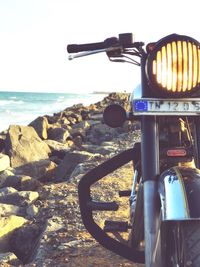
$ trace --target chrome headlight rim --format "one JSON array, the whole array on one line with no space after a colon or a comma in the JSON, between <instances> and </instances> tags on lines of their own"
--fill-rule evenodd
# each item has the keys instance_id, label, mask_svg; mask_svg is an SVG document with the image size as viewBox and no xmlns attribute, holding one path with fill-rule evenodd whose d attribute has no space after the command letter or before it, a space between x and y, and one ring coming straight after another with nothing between
<instances>
[{"instance_id":1,"label":"chrome headlight rim","mask_svg":"<svg viewBox=\"0 0 200 267\"><path fill-rule=\"evenodd\" d=\"M184 35L172 34L167 36L166 36L154 44L152 49L152 45L151 47L151 51L148 53L146 63L146 72L147 82L152 92L155 96L162 97L171 97L180 98L188 96L191 97L200 96L200 51L200 43L195 39L191 37ZM197 85L191 88L191 90L183 91L175 91L169 90L158 83L153 75L153 62L155 59L158 52L159 51L161 51L163 47L165 47L169 44L171 44L175 42L176 44L179 42L184 42L189 43L195 46L198 52L197 53L198 74L197 81Z\"/></svg>"}]
</instances>

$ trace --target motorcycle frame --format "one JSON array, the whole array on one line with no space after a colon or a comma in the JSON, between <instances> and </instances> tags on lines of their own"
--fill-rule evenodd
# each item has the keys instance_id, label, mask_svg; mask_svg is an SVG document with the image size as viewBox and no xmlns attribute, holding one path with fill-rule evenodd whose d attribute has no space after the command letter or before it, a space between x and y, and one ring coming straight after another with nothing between
<instances>
[{"instance_id":1,"label":"motorcycle frame","mask_svg":"<svg viewBox=\"0 0 200 267\"><path fill-rule=\"evenodd\" d=\"M145 258L145 267L159 267L164 265L161 262L162 258L161 243L161 224L164 220L167 224L168 219L163 216L162 196L159 194L160 184L163 185L164 180L160 172L159 135L158 118L155 116L146 116L144 115L140 117L141 121L141 146L134 146L133 149L125 151L100 165L95 168L82 177L78 187L80 209L83 222L89 233L102 245L108 249L134 262L143 263ZM107 235L95 222L93 218L92 212L96 210L117 210L117 208L113 202L107 203L95 203L92 199L90 193L90 187L96 182L115 170L132 160L136 163L141 160L142 166L143 195L144 213L143 217L144 221L145 254L141 251L132 249L132 248L120 243ZM147 54L143 51L141 59L141 80L142 98L150 98L153 96L147 82L145 67L147 58ZM200 166L199 154L200 148L200 118L196 116L195 120L197 158L195 163L198 169ZM200 209L195 212L194 217L181 218L171 217L169 222L185 220L183 219L191 220L200 218ZM166 207L170 206L174 199L173 197L169 202L164 203ZM183 178L180 178L181 180L179 187L185 182ZM174 211L178 210L178 205L174 205ZM187 194L185 197L190 198ZM200 191L200 185L198 189ZM141 222L136 222L137 224Z\"/></svg>"}]
</instances>

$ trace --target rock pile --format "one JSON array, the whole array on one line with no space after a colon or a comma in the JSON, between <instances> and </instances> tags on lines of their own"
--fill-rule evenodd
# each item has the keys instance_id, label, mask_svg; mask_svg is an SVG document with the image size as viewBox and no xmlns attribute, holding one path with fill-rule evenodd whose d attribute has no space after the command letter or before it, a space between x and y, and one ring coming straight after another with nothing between
<instances>
[{"instance_id":1,"label":"rock pile","mask_svg":"<svg viewBox=\"0 0 200 267\"><path fill-rule=\"evenodd\" d=\"M102 118L102 113L106 106L112 103L118 103L126 109L129 107L128 94L122 94L112 93L101 101L86 107L81 104L75 105L51 116L47 115L36 119L27 126L12 125L5 131L0 134L0 229L0 263L11 264L15 266L19 266L31 262L37 253L40 242L48 226L48 219L53 216L45 206L45 200L50 193L49 186L43 186L47 184L78 181L83 173L99 162L126 148L123 142L120 147L120 139L124 137L131 128L137 129L139 126L136 124L131 126L126 122L123 127L112 129L104 124ZM117 145L112 139L117 138Z\"/></svg>"}]
</instances>

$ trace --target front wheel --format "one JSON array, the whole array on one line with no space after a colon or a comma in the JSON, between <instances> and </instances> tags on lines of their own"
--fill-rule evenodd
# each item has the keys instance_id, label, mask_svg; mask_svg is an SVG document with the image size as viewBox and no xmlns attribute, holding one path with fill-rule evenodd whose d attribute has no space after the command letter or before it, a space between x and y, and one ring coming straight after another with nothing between
<instances>
[{"instance_id":1,"label":"front wheel","mask_svg":"<svg viewBox=\"0 0 200 267\"><path fill-rule=\"evenodd\" d=\"M166 266L173 267L200 267L200 221L182 221L180 222L174 222L167 226L166 234L165 252Z\"/></svg>"}]
</instances>

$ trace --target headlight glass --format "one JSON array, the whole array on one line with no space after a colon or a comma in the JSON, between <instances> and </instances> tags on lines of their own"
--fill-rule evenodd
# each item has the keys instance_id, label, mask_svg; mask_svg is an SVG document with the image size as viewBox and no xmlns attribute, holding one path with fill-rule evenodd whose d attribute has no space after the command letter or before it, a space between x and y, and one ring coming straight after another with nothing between
<instances>
[{"instance_id":1,"label":"headlight glass","mask_svg":"<svg viewBox=\"0 0 200 267\"><path fill-rule=\"evenodd\" d=\"M193 94L199 88L200 84L200 44L195 40L191 38L186 36L176 35L171 35L162 39L157 43L155 45L153 51L149 53L147 60L147 75L150 86L153 89L155 89L161 94L178 96L189 95Z\"/></svg>"}]
</instances>

